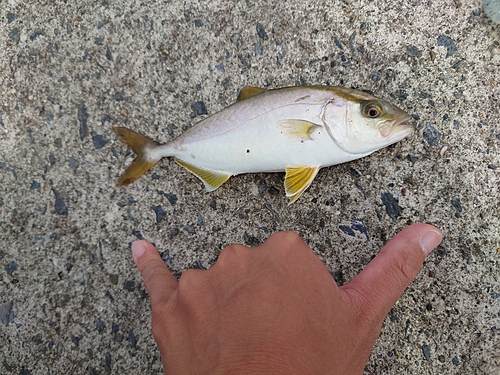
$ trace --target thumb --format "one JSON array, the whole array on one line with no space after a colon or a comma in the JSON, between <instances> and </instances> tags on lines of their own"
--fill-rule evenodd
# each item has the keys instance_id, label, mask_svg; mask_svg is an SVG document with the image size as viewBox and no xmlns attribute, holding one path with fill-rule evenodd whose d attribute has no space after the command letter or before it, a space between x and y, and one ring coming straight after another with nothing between
<instances>
[{"instance_id":1,"label":"thumb","mask_svg":"<svg viewBox=\"0 0 500 375\"><path fill-rule=\"evenodd\" d=\"M159 304L163 304L167 302L171 295L178 287L178 283L176 279L169 270L159 255L157 250L152 244L145 240L137 241L132 244L132 254L136 265L143 277L146 289L150 296L152 309L156 309Z\"/></svg>"},{"instance_id":2,"label":"thumb","mask_svg":"<svg viewBox=\"0 0 500 375\"><path fill-rule=\"evenodd\" d=\"M355 308L364 315L369 315L381 324L392 307L419 272L425 258L442 240L442 233L436 228L427 224L414 224L404 229L391 239L361 273L350 282L341 288Z\"/></svg>"}]
</instances>

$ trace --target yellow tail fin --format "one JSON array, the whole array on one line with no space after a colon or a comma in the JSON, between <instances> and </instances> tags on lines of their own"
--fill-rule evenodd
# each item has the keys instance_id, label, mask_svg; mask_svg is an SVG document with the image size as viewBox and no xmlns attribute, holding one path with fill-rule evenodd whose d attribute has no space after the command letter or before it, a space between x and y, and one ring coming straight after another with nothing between
<instances>
[{"instance_id":1,"label":"yellow tail fin","mask_svg":"<svg viewBox=\"0 0 500 375\"><path fill-rule=\"evenodd\" d=\"M138 133L124 127L114 127L113 130L121 141L132 148L133 152L138 156L136 158L132 163L119 178L116 183L116 186L122 186L127 185L135 181L154 166L160 159L151 161L147 157L147 149L158 145L159 144Z\"/></svg>"}]
</instances>

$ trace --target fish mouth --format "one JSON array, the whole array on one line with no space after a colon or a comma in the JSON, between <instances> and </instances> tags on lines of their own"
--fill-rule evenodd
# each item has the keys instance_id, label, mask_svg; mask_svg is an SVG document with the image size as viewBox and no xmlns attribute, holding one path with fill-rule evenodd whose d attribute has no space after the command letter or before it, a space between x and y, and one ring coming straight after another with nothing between
<instances>
[{"instance_id":1,"label":"fish mouth","mask_svg":"<svg viewBox=\"0 0 500 375\"><path fill-rule=\"evenodd\" d=\"M395 123L390 132L389 137L391 141L396 142L408 136L414 132L415 130L414 126L409 123L409 122L411 118L410 116L406 116L402 120L396 123Z\"/></svg>"}]
</instances>

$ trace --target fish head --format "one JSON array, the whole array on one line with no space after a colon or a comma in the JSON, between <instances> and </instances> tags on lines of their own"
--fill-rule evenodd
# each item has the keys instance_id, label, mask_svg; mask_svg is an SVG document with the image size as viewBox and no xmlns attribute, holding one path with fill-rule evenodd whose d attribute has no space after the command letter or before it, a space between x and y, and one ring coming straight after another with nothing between
<instances>
[{"instance_id":1,"label":"fish head","mask_svg":"<svg viewBox=\"0 0 500 375\"><path fill-rule=\"evenodd\" d=\"M353 90L349 90L349 95L343 95L343 108L342 121L328 121L327 124L335 123L334 126L329 125L331 134L337 144L347 152L354 154L367 154L399 141L414 132L414 127L409 122L410 116L405 112L389 102L360 91Z\"/></svg>"}]
</instances>

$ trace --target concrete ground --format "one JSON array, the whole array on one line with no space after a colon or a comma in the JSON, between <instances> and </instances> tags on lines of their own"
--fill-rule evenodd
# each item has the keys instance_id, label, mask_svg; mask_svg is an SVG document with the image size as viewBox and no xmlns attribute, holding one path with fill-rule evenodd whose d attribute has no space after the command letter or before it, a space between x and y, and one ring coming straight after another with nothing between
<instances>
[{"instance_id":1,"label":"concrete ground","mask_svg":"<svg viewBox=\"0 0 500 375\"><path fill-rule=\"evenodd\" d=\"M345 1L184 1L164 0L34 1L0 0L0 374L160 374L163 366L151 334L149 300L130 254L130 243L140 237L154 241L177 276L190 267L209 268L223 247L233 242L257 245L277 230L295 229L321 258L339 283L346 283L364 267L390 237L411 222L429 222L444 230L444 242L426 261L421 272L389 314L366 368L365 374L500 374L500 206L500 30L482 12L479 0ZM283 173L236 176L214 193L206 193L196 178L168 159L132 186L116 189L114 182L133 156L115 137L111 126L127 126L166 143L206 116L233 103L241 86L277 87L328 83L367 90L387 99L411 113L416 135L360 161L323 169L307 192L291 207L284 196Z\"/></svg>"}]
</instances>

